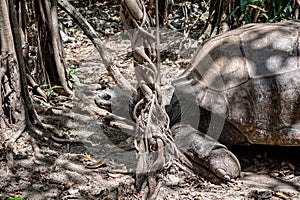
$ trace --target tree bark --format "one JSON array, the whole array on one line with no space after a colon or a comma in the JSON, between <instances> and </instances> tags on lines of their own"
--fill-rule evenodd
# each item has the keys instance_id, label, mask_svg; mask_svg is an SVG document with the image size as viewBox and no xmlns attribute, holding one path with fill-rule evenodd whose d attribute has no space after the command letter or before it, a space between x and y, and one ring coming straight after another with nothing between
<instances>
[{"instance_id":1,"label":"tree bark","mask_svg":"<svg viewBox=\"0 0 300 200\"><path fill-rule=\"evenodd\" d=\"M134 109L133 114L137 124L136 136L134 141L137 152L136 183L137 189L144 192L144 198L155 199L161 185L160 181L158 181L159 173L167 163L171 163L174 155L170 155L170 152L179 151L171 138L169 124L169 119L162 102L160 77L159 30L159 24L163 22L159 18L159 8L163 9L165 5L160 5L166 2L156 0L156 36L154 33L150 17L146 11L143 0L124 0L122 4L121 12L121 18L126 29L130 29L129 33L134 59L135 73L138 83L139 90L138 101ZM139 110L140 114L136 111Z\"/></svg>"},{"instance_id":2,"label":"tree bark","mask_svg":"<svg viewBox=\"0 0 300 200\"><path fill-rule=\"evenodd\" d=\"M12 31L15 50L17 60L19 69L21 92L21 96L23 100L25 113L25 118L27 125L41 125L40 121L39 121L32 103L28 90L28 86L26 76L26 68L24 59L22 51L22 45L20 31L20 27L17 20L17 16L15 8L13 1L9 1L10 14L10 19Z\"/></svg>"},{"instance_id":3,"label":"tree bark","mask_svg":"<svg viewBox=\"0 0 300 200\"><path fill-rule=\"evenodd\" d=\"M9 7L6 0L0 0L0 25L1 23L0 32L0 94L0 132L12 128L12 124L16 124L24 120L23 110L22 105L20 99L20 77L18 71L14 46L13 37L11 26L9 18Z\"/></svg>"},{"instance_id":4,"label":"tree bark","mask_svg":"<svg viewBox=\"0 0 300 200\"><path fill-rule=\"evenodd\" d=\"M52 1L52 8L49 2L37 0L26 1L14 1L0 0L0 84L0 131L12 128L15 124L26 121L27 125L41 125L35 112L28 89L27 79L29 80L34 92L38 93L45 98L45 94L37 86L44 84L65 86L63 94L70 94L73 92L67 87L66 74L63 64L62 47L60 43L60 39L55 21L57 21L57 1ZM32 55L28 54L29 46L34 54L39 60L29 66L28 60L30 57L33 61ZM38 23L29 23L28 8L28 3L31 10L30 19ZM37 29L33 25L31 24L37 24ZM56 56L56 61L55 59L54 52ZM56 62L60 63L57 66Z\"/></svg>"},{"instance_id":5,"label":"tree bark","mask_svg":"<svg viewBox=\"0 0 300 200\"><path fill-rule=\"evenodd\" d=\"M50 33L51 43L52 47L54 60L56 65L55 69L57 77L55 81L58 81L58 85L62 86L65 92L70 95L73 94L73 93L68 86L66 79L66 73L62 60L64 60L62 56L62 50L60 42L60 37L58 29L57 7L57 0L51 0L49 5L49 0L45 0L45 5L46 11L50 11L51 12L46 12L47 22L48 20Z\"/></svg>"}]
</instances>

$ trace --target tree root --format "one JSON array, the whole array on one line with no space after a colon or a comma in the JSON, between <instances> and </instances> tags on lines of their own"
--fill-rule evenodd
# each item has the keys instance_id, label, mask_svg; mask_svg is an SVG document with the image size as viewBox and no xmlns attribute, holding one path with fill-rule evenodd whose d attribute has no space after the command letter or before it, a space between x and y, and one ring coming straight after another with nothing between
<instances>
[{"instance_id":1,"label":"tree root","mask_svg":"<svg viewBox=\"0 0 300 200\"><path fill-rule=\"evenodd\" d=\"M86 168L82 165L75 164L69 161L65 158L61 157L63 158L59 158L55 160L55 164L56 166L60 166L66 169L71 171L75 171L81 174L90 174L91 170Z\"/></svg>"},{"instance_id":2,"label":"tree root","mask_svg":"<svg viewBox=\"0 0 300 200\"><path fill-rule=\"evenodd\" d=\"M160 85L160 66L159 27L158 10L156 8L157 25L156 29L157 33L155 37L151 29L151 23L142 0L124 0L121 9L121 18L126 29L133 29L129 33L133 51L135 71L140 90L138 94L138 101L134 108L133 115L136 122L136 131L134 144L137 151L136 184L137 189L143 193L143 199L155 199L161 186L162 182L157 180L162 172L172 165L174 159L178 159L191 167L193 166L178 149L171 135L171 131L169 127L170 120L162 103L162 99ZM160 2L156 1L157 8ZM155 46L154 39L157 41Z\"/></svg>"},{"instance_id":3,"label":"tree root","mask_svg":"<svg viewBox=\"0 0 300 200\"><path fill-rule=\"evenodd\" d=\"M33 89L34 90L45 100L47 100L47 96L46 95L36 82L34 80L31 75L27 74L26 73L26 77L29 84Z\"/></svg>"},{"instance_id":4,"label":"tree root","mask_svg":"<svg viewBox=\"0 0 300 200\"><path fill-rule=\"evenodd\" d=\"M98 36L97 32L93 29L93 28L81 14L66 0L58 0L58 5L70 15L77 23L84 32L86 36L90 39L96 48L100 55L106 68L118 85L122 88L126 90L128 90L134 93L136 93L136 89L125 79L119 71L117 67L113 62L112 56L110 54L107 50Z\"/></svg>"},{"instance_id":5,"label":"tree root","mask_svg":"<svg viewBox=\"0 0 300 200\"><path fill-rule=\"evenodd\" d=\"M18 138L27 130L31 131L35 131L35 133L39 136L43 136L43 135L40 130L32 126L29 129L27 126L27 129L24 123L19 130L15 132L12 130L7 131L12 133L9 133L12 135L5 145L6 154L7 164L7 171L8 171L7 175L3 178L2 177L1 181L5 180L6 176L7 178L9 174L13 174L12 170L14 165L14 160L13 151L15 147L15 143ZM31 144L37 158L49 163L50 162L52 162L52 160L46 158L40 153L40 149L34 137L31 137Z\"/></svg>"},{"instance_id":6,"label":"tree root","mask_svg":"<svg viewBox=\"0 0 300 200\"><path fill-rule=\"evenodd\" d=\"M36 158L41 161L49 164L53 164L54 163L54 159L51 159L47 158L42 154L37 142L32 136L30 141L34 152L35 159Z\"/></svg>"},{"instance_id":7,"label":"tree root","mask_svg":"<svg viewBox=\"0 0 300 200\"><path fill-rule=\"evenodd\" d=\"M5 133L2 134L4 135L8 135L6 136L10 137L8 141L6 142L5 147L6 154L7 166L7 171L5 176L0 180L1 182L5 180L9 175L13 175L14 173L13 174L14 159L13 152L15 141L21 136L25 129L25 124L22 124L20 129L18 131L14 132L13 129L8 131Z\"/></svg>"}]
</instances>

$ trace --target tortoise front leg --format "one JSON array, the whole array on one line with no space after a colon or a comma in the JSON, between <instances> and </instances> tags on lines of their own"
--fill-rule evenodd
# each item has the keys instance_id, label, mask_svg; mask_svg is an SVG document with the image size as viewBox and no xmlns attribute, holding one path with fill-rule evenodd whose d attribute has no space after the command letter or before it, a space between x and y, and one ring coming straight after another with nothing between
<instances>
[{"instance_id":1,"label":"tortoise front leg","mask_svg":"<svg viewBox=\"0 0 300 200\"><path fill-rule=\"evenodd\" d=\"M229 151L226 147L214 139L204 134L187 124L177 124L172 127L172 131L175 142L180 151L184 153L189 159L206 168L212 171L214 174L223 179L228 180L236 178L240 175L241 171L240 163L233 153Z\"/></svg>"}]
</instances>

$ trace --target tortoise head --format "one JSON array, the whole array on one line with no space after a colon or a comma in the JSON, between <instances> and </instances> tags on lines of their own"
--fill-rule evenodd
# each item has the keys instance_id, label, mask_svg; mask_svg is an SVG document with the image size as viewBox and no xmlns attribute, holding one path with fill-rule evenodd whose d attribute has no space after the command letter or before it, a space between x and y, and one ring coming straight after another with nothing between
<instances>
[{"instance_id":1,"label":"tortoise head","mask_svg":"<svg viewBox=\"0 0 300 200\"><path fill-rule=\"evenodd\" d=\"M94 101L97 106L106 110L107 110L112 113L125 118L129 119L134 107L136 96L130 92L119 88L114 88L112 89L106 89L99 92L94 96Z\"/></svg>"},{"instance_id":2,"label":"tortoise head","mask_svg":"<svg viewBox=\"0 0 300 200\"><path fill-rule=\"evenodd\" d=\"M112 101L114 101L114 99L118 98L117 94L113 91L115 90L108 89L106 89L104 90L99 92L94 96L94 100L95 104L99 107L102 108L111 112Z\"/></svg>"}]
</instances>

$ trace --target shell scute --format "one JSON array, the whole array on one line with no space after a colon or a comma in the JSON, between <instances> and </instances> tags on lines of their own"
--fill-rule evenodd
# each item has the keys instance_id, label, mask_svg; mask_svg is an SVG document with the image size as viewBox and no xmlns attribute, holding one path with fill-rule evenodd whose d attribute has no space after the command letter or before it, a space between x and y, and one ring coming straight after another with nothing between
<instances>
[{"instance_id":1,"label":"shell scute","mask_svg":"<svg viewBox=\"0 0 300 200\"><path fill-rule=\"evenodd\" d=\"M299 37L300 25L300 21L287 21L274 24L262 24L248 25L239 29L234 30L213 38L204 43L195 53L190 65L181 76L174 83L177 92L186 96L188 101L195 103L201 107L219 115L226 114L225 121L233 125L247 138L250 143L259 144L300 145L300 68L299 64L300 42Z\"/></svg>"}]
</instances>

